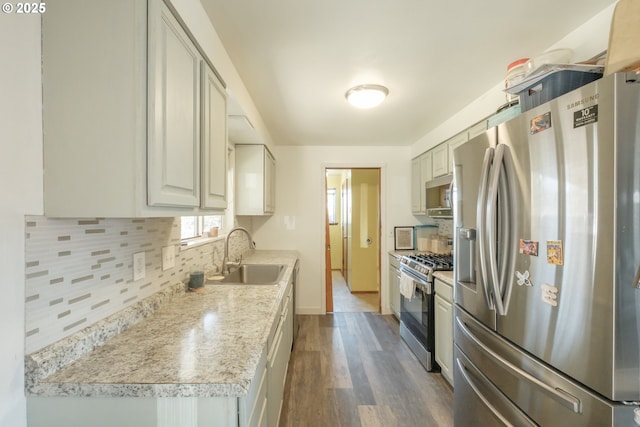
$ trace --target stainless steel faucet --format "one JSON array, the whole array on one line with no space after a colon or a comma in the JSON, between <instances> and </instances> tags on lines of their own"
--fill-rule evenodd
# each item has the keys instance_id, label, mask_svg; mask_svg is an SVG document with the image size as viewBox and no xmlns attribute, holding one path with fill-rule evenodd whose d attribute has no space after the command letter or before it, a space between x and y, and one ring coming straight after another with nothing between
<instances>
[{"instance_id":1,"label":"stainless steel faucet","mask_svg":"<svg viewBox=\"0 0 640 427\"><path fill-rule=\"evenodd\" d=\"M224 255L222 265L222 275L230 273L229 267L239 267L242 261L242 256L235 261L230 261L228 255L229 240L232 234L236 231L243 231L247 236L249 240L249 245L251 249L255 249L255 243L249 231L242 227L235 227L230 230L226 237L225 241L224 250Z\"/></svg>"}]
</instances>

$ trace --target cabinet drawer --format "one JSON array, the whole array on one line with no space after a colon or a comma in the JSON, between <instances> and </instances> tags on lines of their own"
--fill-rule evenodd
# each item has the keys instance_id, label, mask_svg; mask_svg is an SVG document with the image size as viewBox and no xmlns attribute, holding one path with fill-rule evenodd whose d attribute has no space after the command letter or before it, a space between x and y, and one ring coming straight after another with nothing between
<instances>
[{"instance_id":1,"label":"cabinet drawer","mask_svg":"<svg viewBox=\"0 0 640 427\"><path fill-rule=\"evenodd\" d=\"M443 299L448 302L453 302L453 288L449 285L442 281L435 278L435 291L436 295L438 295Z\"/></svg>"}]
</instances>

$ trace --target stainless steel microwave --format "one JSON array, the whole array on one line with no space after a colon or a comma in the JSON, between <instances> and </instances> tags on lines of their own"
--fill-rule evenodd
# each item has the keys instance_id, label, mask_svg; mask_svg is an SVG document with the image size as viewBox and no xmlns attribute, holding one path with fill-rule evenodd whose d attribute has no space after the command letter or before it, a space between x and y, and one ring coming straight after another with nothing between
<instances>
[{"instance_id":1,"label":"stainless steel microwave","mask_svg":"<svg viewBox=\"0 0 640 427\"><path fill-rule=\"evenodd\" d=\"M450 174L439 177L427 182L425 186L426 196L426 208L427 216L435 218L452 218L452 203L451 199L452 189L452 175Z\"/></svg>"}]
</instances>

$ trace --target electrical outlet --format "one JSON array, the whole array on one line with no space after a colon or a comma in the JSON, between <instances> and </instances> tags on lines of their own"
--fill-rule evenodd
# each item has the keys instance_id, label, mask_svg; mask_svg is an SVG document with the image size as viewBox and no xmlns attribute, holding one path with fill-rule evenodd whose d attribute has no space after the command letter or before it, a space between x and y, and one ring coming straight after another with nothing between
<instances>
[{"instance_id":1,"label":"electrical outlet","mask_svg":"<svg viewBox=\"0 0 640 427\"><path fill-rule=\"evenodd\" d=\"M145 252L141 252L133 254L133 280L136 281L140 280L144 278L146 273L145 262Z\"/></svg>"},{"instance_id":2,"label":"electrical outlet","mask_svg":"<svg viewBox=\"0 0 640 427\"><path fill-rule=\"evenodd\" d=\"M175 267L175 245L171 245L162 248L162 270L164 271L169 269Z\"/></svg>"}]
</instances>

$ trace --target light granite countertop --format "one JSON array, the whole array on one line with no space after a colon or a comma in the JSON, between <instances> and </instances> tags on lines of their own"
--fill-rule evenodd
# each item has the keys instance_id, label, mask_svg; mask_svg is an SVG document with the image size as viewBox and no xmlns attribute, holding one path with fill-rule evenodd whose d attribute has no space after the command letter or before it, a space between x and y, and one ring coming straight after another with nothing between
<instances>
[{"instance_id":1,"label":"light granite countertop","mask_svg":"<svg viewBox=\"0 0 640 427\"><path fill-rule=\"evenodd\" d=\"M453 286L453 271L437 271L433 273L435 277L452 286Z\"/></svg>"},{"instance_id":2,"label":"light granite countertop","mask_svg":"<svg viewBox=\"0 0 640 427\"><path fill-rule=\"evenodd\" d=\"M67 365L48 375L43 375L43 366L47 365L45 355L34 355L27 367L27 376L33 376L27 383L27 395L50 396L137 397L216 397L242 396L246 394L267 341L269 332L298 256L296 251L261 251L245 254L244 263L283 264L287 266L282 281L276 285L205 285L203 293L183 292L172 296L150 315Z\"/></svg>"}]
</instances>

